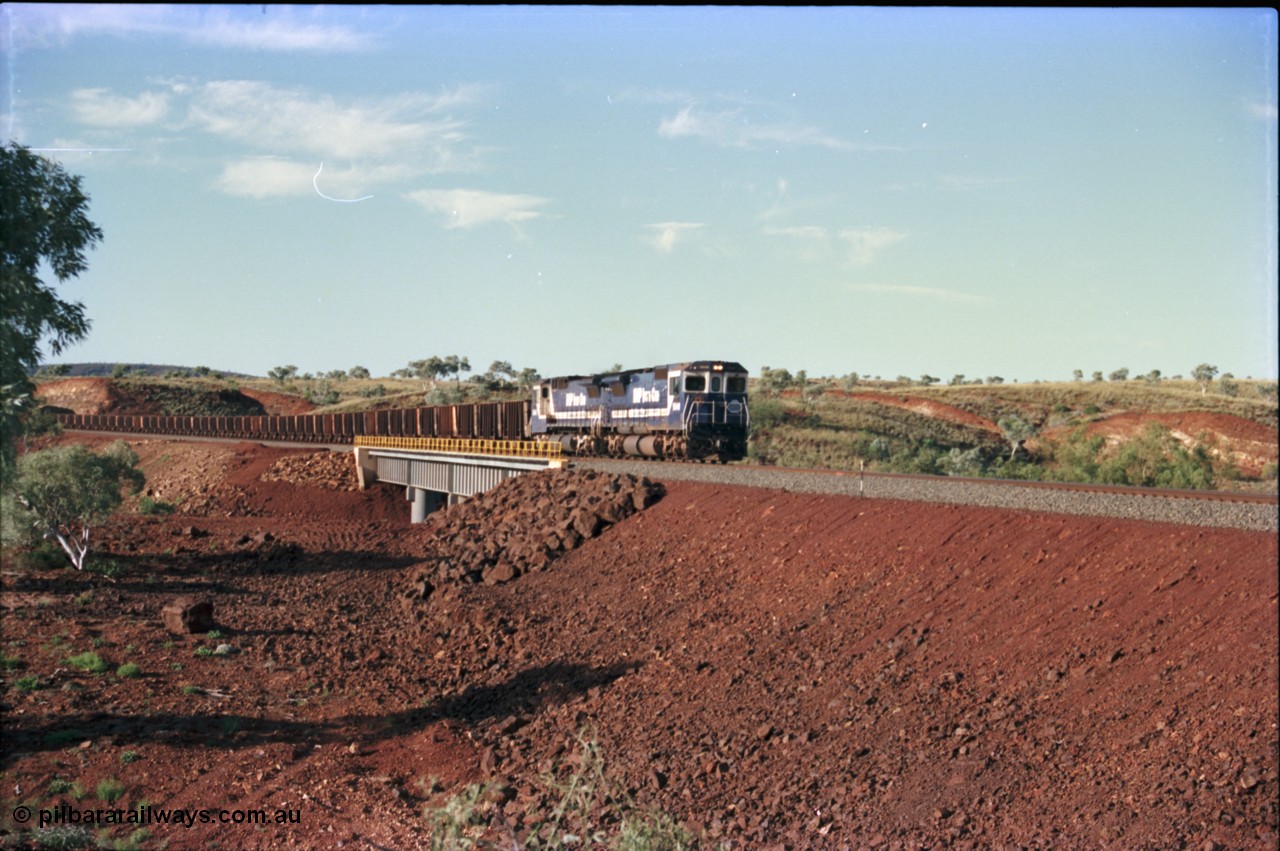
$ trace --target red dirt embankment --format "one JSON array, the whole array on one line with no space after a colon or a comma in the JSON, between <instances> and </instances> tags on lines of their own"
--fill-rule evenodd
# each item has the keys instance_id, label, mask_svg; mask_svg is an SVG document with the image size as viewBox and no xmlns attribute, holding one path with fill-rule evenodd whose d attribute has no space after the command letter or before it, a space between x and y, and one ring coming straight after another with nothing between
<instances>
[{"instance_id":1,"label":"red dirt embankment","mask_svg":"<svg viewBox=\"0 0 1280 851\"><path fill-rule=\"evenodd\" d=\"M276 416L305 414L314 411L316 406L312 403L296 395L252 388L241 388L241 394L259 402L264 408L267 415Z\"/></svg>"},{"instance_id":2,"label":"red dirt embankment","mask_svg":"<svg viewBox=\"0 0 1280 851\"><path fill-rule=\"evenodd\" d=\"M95 415L115 413L123 398L111 381L104 378L68 378L39 384L35 395L41 404L68 409L79 415Z\"/></svg>"},{"instance_id":3,"label":"red dirt embankment","mask_svg":"<svg viewBox=\"0 0 1280 851\"><path fill-rule=\"evenodd\" d=\"M401 488L345 491L286 458L300 452L239 445L206 470L217 479L191 503L198 514L125 519L109 531L107 547L130 570L115 583L63 572L5 576L5 653L47 684L34 692L5 689L4 811L29 798L44 806L76 803L70 792L45 793L55 776L92 791L103 777L122 780L125 805L297 807L302 821L294 826L153 828L152 840L182 846L421 847L428 841L422 805L439 805L472 779L501 782L505 817L515 830L550 801L537 776L585 727L595 732L608 774L640 802L675 814L710 847L856 848L907 845L1146 848L1275 847L1279 812L1276 535L1120 520L823 496L665 480L666 496L538 570L497 585L449 583L424 599L404 599L413 580L451 548L442 521L410 528ZM220 637L165 635L158 610L179 591L212 598ZM137 661L145 675L134 680L77 673L60 661L94 646L112 665ZM160 441L137 445L147 465L191 469L208 447ZM230 656L195 655L222 642L235 646ZM491 531L474 519L475 540Z\"/></svg>"},{"instance_id":4,"label":"red dirt embankment","mask_svg":"<svg viewBox=\"0 0 1280 851\"><path fill-rule=\"evenodd\" d=\"M1244 476L1259 477L1267 464L1275 464L1280 458L1280 433L1270 427L1235 415L1207 412L1152 413L1143 412L1125 412L1100 419L1085 426L1087 435L1102 435L1109 445L1114 446L1137 437L1153 424L1167 427L1175 438L1189 448L1199 444L1205 445L1210 452L1235 464ZM1040 433L1037 440L1057 439L1071 432L1072 428L1064 427Z\"/></svg>"},{"instance_id":5,"label":"red dirt embankment","mask_svg":"<svg viewBox=\"0 0 1280 851\"><path fill-rule=\"evenodd\" d=\"M908 410L918 414L994 433L1000 435L1000 428L992 421L952 405L912 396L871 393L853 393L837 390L827 390L827 394L879 404Z\"/></svg>"}]
</instances>

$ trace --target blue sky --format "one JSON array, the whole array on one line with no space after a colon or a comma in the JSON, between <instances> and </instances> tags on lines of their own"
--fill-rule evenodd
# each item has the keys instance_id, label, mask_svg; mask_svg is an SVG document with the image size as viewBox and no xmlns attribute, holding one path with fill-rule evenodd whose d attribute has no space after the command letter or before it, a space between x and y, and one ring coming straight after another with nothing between
<instances>
[{"instance_id":1,"label":"blue sky","mask_svg":"<svg viewBox=\"0 0 1280 851\"><path fill-rule=\"evenodd\" d=\"M285 363L313 373L362 365L381 375L429 355L466 354L477 371L498 358L551 375L710 357L822 374L1070 379L1072 369L1184 374L1205 360L1239 376L1277 376L1277 14L1272 10L1088 10L162 6L9 5L2 6L4 137L38 150L82 177L105 241L90 255L90 270L60 291L85 303L94 328L63 360L174 363L260 374Z\"/></svg>"}]
</instances>

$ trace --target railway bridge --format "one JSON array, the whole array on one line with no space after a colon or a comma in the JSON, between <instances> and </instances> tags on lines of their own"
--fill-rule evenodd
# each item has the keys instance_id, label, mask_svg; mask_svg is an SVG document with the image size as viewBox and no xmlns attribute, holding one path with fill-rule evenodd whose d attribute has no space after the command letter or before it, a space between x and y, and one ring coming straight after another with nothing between
<instances>
[{"instance_id":1,"label":"railway bridge","mask_svg":"<svg viewBox=\"0 0 1280 851\"><path fill-rule=\"evenodd\" d=\"M422 523L431 512L444 505L451 505L492 488L506 479L531 472L562 467L563 463L560 444L528 441L406 437L357 436L354 440L354 454L360 488L364 489L374 482L402 485L406 488L406 500L411 503L411 522Z\"/></svg>"}]
</instances>

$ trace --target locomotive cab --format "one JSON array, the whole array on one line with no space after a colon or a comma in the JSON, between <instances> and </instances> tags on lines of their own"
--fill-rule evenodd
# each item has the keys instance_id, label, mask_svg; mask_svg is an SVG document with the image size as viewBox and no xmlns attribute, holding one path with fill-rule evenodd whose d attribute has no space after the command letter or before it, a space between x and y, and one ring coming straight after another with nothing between
<instances>
[{"instance_id":1,"label":"locomotive cab","mask_svg":"<svg viewBox=\"0 0 1280 851\"><path fill-rule=\"evenodd\" d=\"M670 378L672 396L680 399L682 427L688 444L688 457L712 457L722 461L745 458L749 418L747 399L747 372L740 365L732 363L702 361L683 365L680 374Z\"/></svg>"}]
</instances>

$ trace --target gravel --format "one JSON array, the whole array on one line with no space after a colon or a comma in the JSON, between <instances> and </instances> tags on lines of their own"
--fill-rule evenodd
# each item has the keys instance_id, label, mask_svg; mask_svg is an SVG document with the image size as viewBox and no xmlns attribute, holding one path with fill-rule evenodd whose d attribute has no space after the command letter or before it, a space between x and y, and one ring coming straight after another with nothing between
<instances>
[{"instance_id":1,"label":"gravel","mask_svg":"<svg viewBox=\"0 0 1280 851\"><path fill-rule=\"evenodd\" d=\"M1029 511L1112 517L1181 524L1275 532L1280 528L1277 506L1203 499L1100 493L1071 489L1054 489L941 478L935 480L849 473L808 472L767 467L672 464L649 461L592 460L574 460L576 466L649 477L656 480L685 480L813 493L970 505Z\"/></svg>"}]
</instances>

